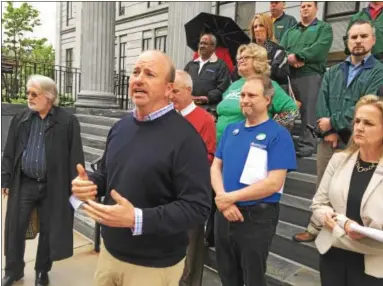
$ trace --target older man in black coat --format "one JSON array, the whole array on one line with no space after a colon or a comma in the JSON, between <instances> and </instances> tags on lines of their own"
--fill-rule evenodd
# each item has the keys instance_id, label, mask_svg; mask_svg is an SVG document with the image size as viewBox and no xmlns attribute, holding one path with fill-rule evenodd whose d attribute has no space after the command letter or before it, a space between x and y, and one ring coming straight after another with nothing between
<instances>
[{"instance_id":1,"label":"older man in black coat","mask_svg":"<svg viewBox=\"0 0 383 286\"><path fill-rule=\"evenodd\" d=\"M27 84L28 109L15 115L11 122L2 160L2 178L1 185L3 194L8 196L5 230L5 254L6 258L5 275L2 280L2 285L9 286L24 276L24 267L25 235L33 209L37 208L40 226L40 231L38 248L35 267L36 273L36 286L49 284L48 272L52 269L52 262L73 256L73 210L68 202L71 194L71 180L76 177L76 165L84 162L84 158L80 134L80 127L76 117L57 107L58 101L57 89L54 80L43 76L35 75L30 77Z\"/></svg>"}]
</instances>

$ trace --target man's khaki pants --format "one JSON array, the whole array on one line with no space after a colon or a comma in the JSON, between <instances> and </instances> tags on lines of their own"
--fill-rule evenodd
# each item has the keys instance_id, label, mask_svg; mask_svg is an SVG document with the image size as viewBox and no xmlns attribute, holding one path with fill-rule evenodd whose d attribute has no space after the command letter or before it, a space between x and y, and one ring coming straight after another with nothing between
<instances>
[{"instance_id":1,"label":"man's khaki pants","mask_svg":"<svg viewBox=\"0 0 383 286\"><path fill-rule=\"evenodd\" d=\"M322 139L318 146L317 153L317 175L316 190L318 190L321 180L324 174L328 164L333 154L335 153L336 149L333 149L330 144L326 142ZM321 227L321 223L317 221L314 216L311 216L310 221L310 222L307 228L308 232L309 232L314 235L318 235L320 231Z\"/></svg>"},{"instance_id":2,"label":"man's khaki pants","mask_svg":"<svg viewBox=\"0 0 383 286\"><path fill-rule=\"evenodd\" d=\"M103 245L99 256L97 268L94 279L94 285L97 286L178 286L183 271L185 260L183 258L180 262L173 266L164 268L157 268L140 266L121 261L115 258L108 252Z\"/></svg>"}]
</instances>

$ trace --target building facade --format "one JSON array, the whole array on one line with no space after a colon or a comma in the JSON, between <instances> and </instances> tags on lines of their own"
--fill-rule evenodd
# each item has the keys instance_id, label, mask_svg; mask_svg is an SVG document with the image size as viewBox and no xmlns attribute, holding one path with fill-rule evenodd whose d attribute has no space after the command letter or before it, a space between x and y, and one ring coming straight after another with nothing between
<instances>
[{"instance_id":1,"label":"building facade","mask_svg":"<svg viewBox=\"0 0 383 286\"><path fill-rule=\"evenodd\" d=\"M170 44L175 50L179 41L175 40L169 41L169 33L174 27L169 27L174 21L168 17L175 17L174 13L169 13L169 7L177 2L166 2L162 1L152 2L140 1L142 2L115 2L115 35L114 68L116 73L129 75L136 58L142 51L150 49L158 49L168 53ZM81 53L82 21L81 21L83 2L57 2L57 20L56 65L70 67L81 68L80 57ZM334 33L334 39L329 59L338 59L342 57L344 48L343 40L348 22L352 14L367 6L369 2L330 2L318 1L318 18L328 22L332 25ZM227 16L233 18L243 30L248 31L248 25L255 13L269 12L269 2L241 2L228 1L224 2L211 2L211 8L206 8L212 13ZM286 2L285 12L294 16L299 20L299 8L300 2ZM192 50L182 48L186 55L177 65L178 69L185 64L183 59L191 58ZM183 5L179 9L189 10L192 2L178 2L177 5ZM98 45L94 41L88 45ZM176 27L180 30L184 27Z\"/></svg>"}]
</instances>

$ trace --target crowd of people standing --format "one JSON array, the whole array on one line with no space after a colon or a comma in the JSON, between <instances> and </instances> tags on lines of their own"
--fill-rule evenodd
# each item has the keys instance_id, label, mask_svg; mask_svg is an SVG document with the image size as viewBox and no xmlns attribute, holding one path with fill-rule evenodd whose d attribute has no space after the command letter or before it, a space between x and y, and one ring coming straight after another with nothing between
<instances>
[{"instance_id":1,"label":"crowd of people standing","mask_svg":"<svg viewBox=\"0 0 383 286\"><path fill-rule=\"evenodd\" d=\"M313 214L306 232L294 235L296 242L314 241L320 253L320 275L323 286L383 285L383 244L354 231L356 225L383 230L383 106L381 90L383 85L383 65L382 2L371 2L368 7L351 18L345 39L345 51L350 55L342 62L327 70L327 57L334 38L331 25L317 18L317 2L300 2L300 21L284 13L284 2L270 2L270 14L256 14L250 24L251 41L238 47L235 66L227 64L228 57L219 58L217 54L217 37L210 32L202 31L196 56L181 70L176 70L170 58L160 51L145 51L138 57L129 80L129 94L136 108L112 127L107 137L105 150L97 170L90 175L85 171L79 124L75 116L68 114L58 106L57 88L53 80L40 76L32 76L28 82L28 109L13 118L2 160L2 193L9 196L5 232L6 265L2 285L10 286L24 276L25 235L31 213L37 207L40 224L39 248L35 268L37 286L47 286L52 262L72 256L73 208L79 207L102 226L103 243L94 279L94 286L125 286L152 285L156 286L201 285L206 246L216 246L218 273L224 286L253 286L266 285L266 261L279 218L279 202L282 196L287 173L297 169L297 157L309 157L317 150L317 190L311 206ZM292 139L291 130L299 116L301 120L299 139L295 145ZM314 126L318 142L306 125ZM95 202L95 196L105 196L103 203Z\"/></svg>"}]
</instances>

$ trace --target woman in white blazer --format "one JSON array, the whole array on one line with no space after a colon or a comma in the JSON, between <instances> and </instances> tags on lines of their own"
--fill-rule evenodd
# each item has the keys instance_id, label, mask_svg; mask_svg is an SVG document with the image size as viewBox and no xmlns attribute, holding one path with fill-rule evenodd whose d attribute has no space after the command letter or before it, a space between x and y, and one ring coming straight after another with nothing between
<instances>
[{"instance_id":1,"label":"woman in white blazer","mask_svg":"<svg viewBox=\"0 0 383 286\"><path fill-rule=\"evenodd\" d=\"M381 230L383 229L383 101L376 96L369 95L364 97L356 104L353 130L353 134L347 150L334 154L329 163L313 201L311 208L316 219L324 226L315 242L318 249L321 254L320 261L320 273L322 286L383 286L383 243L371 239L351 230L349 225L353 223Z\"/></svg>"}]
</instances>

